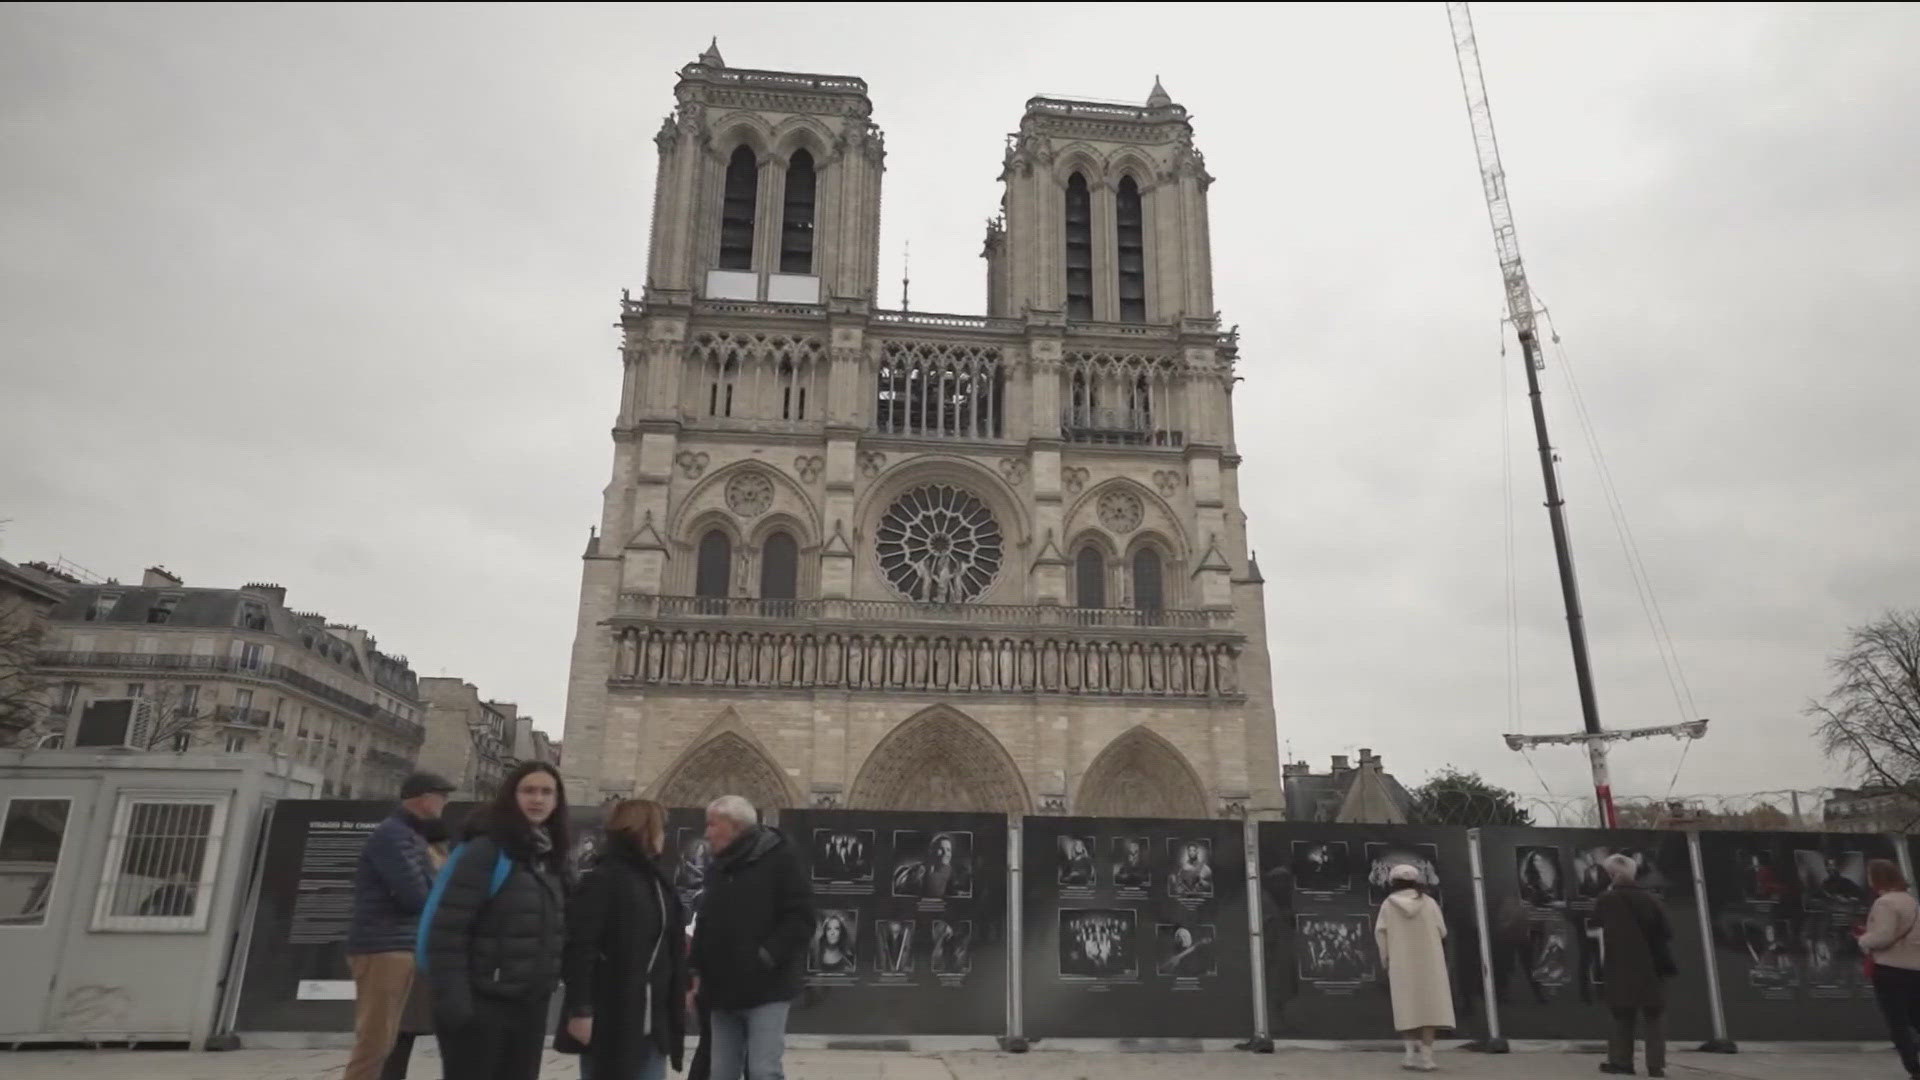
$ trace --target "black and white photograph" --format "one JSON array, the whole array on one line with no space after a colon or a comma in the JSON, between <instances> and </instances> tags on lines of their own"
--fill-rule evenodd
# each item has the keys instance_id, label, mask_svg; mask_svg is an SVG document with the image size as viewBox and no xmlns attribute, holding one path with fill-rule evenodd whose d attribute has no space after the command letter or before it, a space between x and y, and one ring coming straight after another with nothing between
<instances>
[{"instance_id":1,"label":"black and white photograph","mask_svg":"<svg viewBox=\"0 0 1920 1080\"><path fill-rule=\"evenodd\" d=\"M1866 877L1866 859L1859 851L1830 854L1814 850L1798 849L1793 854L1804 906L1809 910L1828 910L1864 907L1871 899Z\"/></svg>"},{"instance_id":2,"label":"black and white photograph","mask_svg":"<svg viewBox=\"0 0 1920 1080\"><path fill-rule=\"evenodd\" d=\"M1353 870L1348 843L1341 841L1296 841L1292 842L1291 865L1294 889L1301 893L1320 896L1334 896L1350 892L1353 884Z\"/></svg>"},{"instance_id":3,"label":"black and white photograph","mask_svg":"<svg viewBox=\"0 0 1920 1080\"><path fill-rule=\"evenodd\" d=\"M1810 988L1845 991L1861 988L1865 985L1863 955L1849 927L1827 916L1816 915L1806 919L1801 936L1802 955L1806 985Z\"/></svg>"},{"instance_id":4,"label":"black and white photograph","mask_svg":"<svg viewBox=\"0 0 1920 1080\"><path fill-rule=\"evenodd\" d=\"M1058 839L1057 883L1063 888L1090 889L1095 885L1096 867L1094 853L1096 840L1091 836L1063 836Z\"/></svg>"},{"instance_id":5,"label":"black and white photograph","mask_svg":"<svg viewBox=\"0 0 1920 1080\"><path fill-rule=\"evenodd\" d=\"M1596 846L1576 849L1573 854L1573 877L1575 898L1587 901L1595 900L1611 887L1611 876L1604 864L1606 859L1615 854L1624 854L1636 861L1636 884L1653 893L1663 893L1668 883L1665 875L1656 862L1653 850Z\"/></svg>"},{"instance_id":6,"label":"black and white photograph","mask_svg":"<svg viewBox=\"0 0 1920 1080\"><path fill-rule=\"evenodd\" d=\"M1206 899L1214 896L1214 882L1211 861L1211 841L1203 838L1170 838L1167 842L1170 868L1168 872L1168 895L1180 899Z\"/></svg>"},{"instance_id":7,"label":"black and white photograph","mask_svg":"<svg viewBox=\"0 0 1920 1080\"><path fill-rule=\"evenodd\" d=\"M1543 922L1535 921L1528 928L1533 984L1544 987L1560 987L1568 985L1572 981L1575 962L1575 953L1571 929L1565 922Z\"/></svg>"},{"instance_id":8,"label":"black and white photograph","mask_svg":"<svg viewBox=\"0 0 1920 1080\"><path fill-rule=\"evenodd\" d=\"M1515 856L1519 895L1524 903L1535 908L1550 908L1564 904L1568 899L1560 848L1549 846L1522 846L1516 849Z\"/></svg>"},{"instance_id":9,"label":"black and white photograph","mask_svg":"<svg viewBox=\"0 0 1920 1080\"><path fill-rule=\"evenodd\" d=\"M1156 925L1156 973L1161 976L1177 978L1200 978L1217 975L1214 926L1208 924L1163 924Z\"/></svg>"},{"instance_id":10,"label":"black and white photograph","mask_svg":"<svg viewBox=\"0 0 1920 1080\"><path fill-rule=\"evenodd\" d=\"M1351 984L1372 981L1376 975L1376 950L1372 937L1372 919L1363 915L1310 915L1296 915L1296 966L1300 979L1315 983Z\"/></svg>"},{"instance_id":11,"label":"black and white photograph","mask_svg":"<svg viewBox=\"0 0 1920 1080\"><path fill-rule=\"evenodd\" d=\"M972 921L936 919L931 922L929 968L934 974L963 975L971 971Z\"/></svg>"},{"instance_id":12,"label":"black and white photograph","mask_svg":"<svg viewBox=\"0 0 1920 1080\"><path fill-rule=\"evenodd\" d=\"M1059 913L1059 974L1065 980L1109 980L1138 977L1139 972L1136 936L1138 915L1132 909L1062 909Z\"/></svg>"},{"instance_id":13,"label":"black and white photograph","mask_svg":"<svg viewBox=\"0 0 1920 1080\"><path fill-rule=\"evenodd\" d=\"M912 971L912 947L915 923L909 920L879 920L874 923L875 957L875 971L885 974L900 974Z\"/></svg>"},{"instance_id":14,"label":"black and white photograph","mask_svg":"<svg viewBox=\"0 0 1920 1080\"><path fill-rule=\"evenodd\" d=\"M807 954L807 968L810 973L820 975L851 976L857 974L858 911L849 909L822 909L818 913L814 934Z\"/></svg>"},{"instance_id":15,"label":"black and white photograph","mask_svg":"<svg viewBox=\"0 0 1920 1080\"><path fill-rule=\"evenodd\" d=\"M816 883L867 884L874 880L875 831L871 829L848 830L842 829L814 829L811 876Z\"/></svg>"},{"instance_id":16,"label":"black and white photograph","mask_svg":"<svg viewBox=\"0 0 1920 1080\"><path fill-rule=\"evenodd\" d=\"M690 917L697 913L704 895L710 864L709 846L701 829L681 828L676 839L676 856L673 874L673 886Z\"/></svg>"},{"instance_id":17,"label":"black and white photograph","mask_svg":"<svg viewBox=\"0 0 1920 1080\"><path fill-rule=\"evenodd\" d=\"M1151 848L1148 838L1143 836L1114 837L1111 842L1112 856L1110 878L1113 885L1117 890L1144 894L1152 885Z\"/></svg>"},{"instance_id":18,"label":"black and white photograph","mask_svg":"<svg viewBox=\"0 0 1920 1080\"><path fill-rule=\"evenodd\" d=\"M1794 955L1793 936L1790 924L1782 919L1744 919L1738 927L1741 943L1750 961L1749 982L1757 988L1764 990L1786 990L1798 984L1799 966Z\"/></svg>"},{"instance_id":19,"label":"black and white photograph","mask_svg":"<svg viewBox=\"0 0 1920 1080\"><path fill-rule=\"evenodd\" d=\"M1430 894L1439 899L1443 885L1438 872L1438 847L1431 843L1404 844L1377 842L1366 844L1365 852L1368 863L1367 878L1371 903L1376 906L1384 902L1390 892L1389 877L1394 867L1400 865L1413 865L1421 874L1420 880Z\"/></svg>"},{"instance_id":20,"label":"black and white photograph","mask_svg":"<svg viewBox=\"0 0 1920 1080\"><path fill-rule=\"evenodd\" d=\"M974 865L972 833L962 831L930 832L915 830L899 830L894 833L894 851L897 862L892 874L892 895L930 899L967 899L973 896Z\"/></svg>"}]
</instances>

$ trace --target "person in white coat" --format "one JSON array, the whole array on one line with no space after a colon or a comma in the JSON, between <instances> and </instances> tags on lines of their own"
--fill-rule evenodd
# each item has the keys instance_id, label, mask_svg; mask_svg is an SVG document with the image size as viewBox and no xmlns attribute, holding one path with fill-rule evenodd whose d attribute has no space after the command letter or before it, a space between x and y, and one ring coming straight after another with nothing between
<instances>
[{"instance_id":1,"label":"person in white coat","mask_svg":"<svg viewBox=\"0 0 1920 1080\"><path fill-rule=\"evenodd\" d=\"M1388 974L1395 1026L1405 1041L1404 1069L1434 1072L1433 1044L1437 1029L1456 1026L1443 942L1447 931L1439 904L1422 889L1420 872L1414 865L1396 865L1389 875L1390 894L1380 908L1374 930L1378 951Z\"/></svg>"}]
</instances>

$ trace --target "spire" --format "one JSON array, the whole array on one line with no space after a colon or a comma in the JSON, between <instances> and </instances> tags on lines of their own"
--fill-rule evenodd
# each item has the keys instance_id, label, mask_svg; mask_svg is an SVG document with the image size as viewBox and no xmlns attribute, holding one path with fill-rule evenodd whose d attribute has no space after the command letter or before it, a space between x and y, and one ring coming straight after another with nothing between
<instances>
[{"instance_id":1,"label":"spire","mask_svg":"<svg viewBox=\"0 0 1920 1080\"><path fill-rule=\"evenodd\" d=\"M717 47L717 35L711 39L709 47L699 57L699 62L709 67L724 68L726 65Z\"/></svg>"},{"instance_id":2,"label":"spire","mask_svg":"<svg viewBox=\"0 0 1920 1080\"><path fill-rule=\"evenodd\" d=\"M1172 99L1162 85L1159 76L1156 75L1153 88L1146 103L1149 108L1159 108L1173 105Z\"/></svg>"},{"instance_id":3,"label":"spire","mask_svg":"<svg viewBox=\"0 0 1920 1080\"><path fill-rule=\"evenodd\" d=\"M902 297L900 311L905 312L910 310L909 301L910 269L910 240L905 242L903 258Z\"/></svg>"}]
</instances>

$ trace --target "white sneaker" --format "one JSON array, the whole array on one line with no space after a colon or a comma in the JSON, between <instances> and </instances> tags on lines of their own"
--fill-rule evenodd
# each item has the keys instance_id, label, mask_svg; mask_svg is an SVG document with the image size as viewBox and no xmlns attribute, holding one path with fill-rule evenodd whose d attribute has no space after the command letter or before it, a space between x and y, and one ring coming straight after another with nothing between
<instances>
[{"instance_id":1,"label":"white sneaker","mask_svg":"<svg viewBox=\"0 0 1920 1080\"><path fill-rule=\"evenodd\" d=\"M1423 1046L1419 1051L1417 1067L1418 1071L1427 1072L1438 1071L1438 1066L1433 1057L1431 1048Z\"/></svg>"},{"instance_id":2,"label":"white sneaker","mask_svg":"<svg viewBox=\"0 0 1920 1080\"><path fill-rule=\"evenodd\" d=\"M1403 1070L1418 1071L1420 1067L1417 1053L1416 1044L1408 1043L1405 1047L1402 1065Z\"/></svg>"}]
</instances>

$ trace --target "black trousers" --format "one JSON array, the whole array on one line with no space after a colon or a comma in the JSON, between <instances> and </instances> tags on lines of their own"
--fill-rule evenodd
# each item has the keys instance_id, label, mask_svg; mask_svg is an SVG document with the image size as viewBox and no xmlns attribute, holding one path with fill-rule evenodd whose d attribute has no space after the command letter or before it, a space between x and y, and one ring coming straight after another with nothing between
<instances>
[{"instance_id":1,"label":"black trousers","mask_svg":"<svg viewBox=\"0 0 1920 1080\"><path fill-rule=\"evenodd\" d=\"M466 1023L451 1029L445 1024L436 1024L436 1036L443 1063L443 1080L538 1080L547 1031L547 999L530 1002L509 1002L475 996L473 1016Z\"/></svg>"},{"instance_id":2,"label":"black trousers","mask_svg":"<svg viewBox=\"0 0 1920 1080\"><path fill-rule=\"evenodd\" d=\"M1611 1008L1614 1021L1614 1031L1609 1047L1609 1058L1613 1064L1630 1068L1633 1064L1636 1018L1644 1018L1645 1064L1649 1074L1664 1072L1666 1054L1664 1016L1664 1008L1656 1007L1635 1008Z\"/></svg>"},{"instance_id":3,"label":"black trousers","mask_svg":"<svg viewBox=\"0 0 1920 1080\"><path fill-rule=\"evenodd\" d=\"M384 1062L380 1080L407 1080L410 1060L416 1039L416 1034L404 1032L396 1036L395 1045Z\"/></svg>"},{"instance_id":4,"label":"black trousers","mask_svg":"<svg viewBox=\"0 0 1920 1080\"><path fill-rule=\"evenodd\" d=\"M1891 1037L1899 1057L1910 1076L1920 1077L1920 1053L1916 1047L1915 1030L1920 1027L1920 971L1876 964L1873 980L1875 995L1889 1028Z\"/></svg>"}]
</instances>

